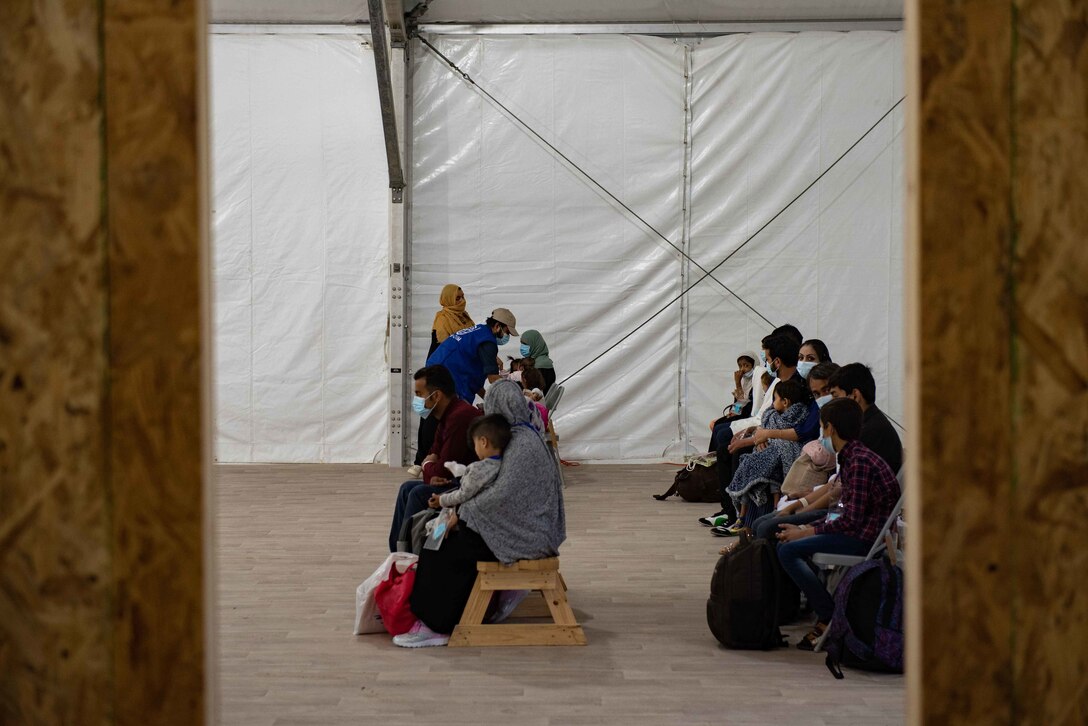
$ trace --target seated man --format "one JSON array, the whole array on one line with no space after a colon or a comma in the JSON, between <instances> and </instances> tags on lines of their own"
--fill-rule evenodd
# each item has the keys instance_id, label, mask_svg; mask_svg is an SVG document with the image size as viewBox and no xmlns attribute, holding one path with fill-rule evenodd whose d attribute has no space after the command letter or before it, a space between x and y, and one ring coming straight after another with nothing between
<instances>
[{"instance_id":1,"label":"seated man","mask_svg":"<svg viewBox=\"0 0 1088 726\"><path fill-rule=\"evenodd\" d=\"M778 559L784 571L805 594L817 617L816 627L797 644L800 649L811 650L830 622L834 609L834 602L808 561L812 555L819 552L849 555L867 555L900 496L898 481L886 462L858 440L861 430L863 414L859 405L851 399L835 399L821 409L822 443L835 451L840 461L839 482L842 494L839 504L822 520L810 525L781 524L778 538L782 543L778 548Z\"/></svg>"},{"instance_id":2,"label":"seated man","mask_svg":"<svg viewBox=\"0 0 1088 726\"><path fill-rule=\"evenodd\" d=\"M885 460L892 471L898 473L902 465L902 447L900 438L894 427L880 409L875 405L876 393L876 385L870 368L861 363L850 363L840 368L828 381L829 394L834 398L850 398L859 404L863 413L861 440L868 448Z\"/></svg>"},{"instance_id":3,"label":"seated man","mask_svg":"<svg viewBox=\"0 0 1088 726\"><path fill-rule=\"evenodd\" d=\"M413 406L414 412L424 418L434 415L439 421L432 447L422 464L422 479L403 482L398 493L389 538L390 552L396 551L398 535L404 521L426 508L430 495L448 491L452 484L452 474L445 468L445 462L453 461L467 465L477 460L475 452L468 439L469 426L475 418L483 414L480 410L457 396L453 378L444 366L436 365L423 368L414 374L415 392Z\"/></svg>"}]
</instances>

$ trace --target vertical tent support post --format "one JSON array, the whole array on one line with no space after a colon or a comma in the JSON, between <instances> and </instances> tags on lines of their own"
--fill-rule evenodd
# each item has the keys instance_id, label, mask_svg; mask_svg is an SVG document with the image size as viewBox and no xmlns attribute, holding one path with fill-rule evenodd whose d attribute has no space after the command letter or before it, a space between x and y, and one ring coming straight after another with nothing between
<instances>
[{"instance_id":1,"label":"vertical tent support post","mask_svg":"<svg viewBox=\"0 0 1088 726\"><path fill-rule=\"evenodd\" d=\"M390 370L389 387L388 458L390 466L398 467L406 463L406 379L408 338L407 267L405 260L405 240L404 167L399 139L404 136L404 114L394 99L405 96L405 38L402 4L396 0L367 0L387 157L390 194L390 245L388 347L388 358Z\"/></svg>"},{"instance_id":2,"label":"vertical tent support post","mask_svg":"<svg viewBox=\"0 0 1088 726\"><path fill-rule=\"evenodd\" d=\"M389 286L389 360L390 366L389 391L388 459L390 467L399 467L407 464L409 425L407 401L410 349L408 287L409 265L407 255L406 233L408 205L404 203L404 189L390 189L389 237L390 241L389 256L390 263ZM392 48L390 65L392 88L395 97L405 98L406 50L402 48ZM396 125L401 139L404 131L404 112L399 106L396 110Z\"/></svg>"}]
</instances>

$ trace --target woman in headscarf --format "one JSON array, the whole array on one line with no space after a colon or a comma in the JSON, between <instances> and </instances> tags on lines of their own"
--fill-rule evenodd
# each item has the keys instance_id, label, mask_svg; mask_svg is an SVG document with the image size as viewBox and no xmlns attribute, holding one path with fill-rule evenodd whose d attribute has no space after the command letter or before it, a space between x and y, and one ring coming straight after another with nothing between
<instances>
[{"instance_id":1,"label":"woman in headscarf","mask_svg":"<svg viewBox=\"0 0 1088 726\"><path fill-rule=\"evenodd\" d=\"M433 353L440 343L454 333L473 326L474 322L466 311L466 302L462 289L456 284L448 284L443 287L439 297L441 309L436 313L432 327L431 341L427 358ZM417 435L417 450L414 460L414 465L408 469L409 476L416 477L420 476L422 462L432 447L438 424L438 419L430 417L421 420Z\"/></svg>"},{"instance_id":2,"label":"woman in headscarf","mask_svg":"<svg viewBox=\"0 0 1088 726\"><path fill-rule=\"evenodd\" d=\"M428 353L428 358L439 345L452 334L464 329L472 327L475 323L466 311L466 301L462 289L454 284L447 284L442 289L439 299L441 309L436 313L432 327L431 343Z\"/></svg>"},{"instance_id":3,"label":"woman in headscarf","mask_svg":"<svg viewBox=\"0 0 1088 726\"><path fill-rule=\"evenodd\" d=\"M558 460L536 427L539 421L537 410L523 395L518 385L510 381L499 381L488 389L484 402L485 414L502 414L511 425L511 439L504 451L498 475L493 483L457 509L458 525L449 532L439 550L424 550L420 557L410 603L412 611L419 620L410 632L397 637L393 642L404 647L443 646L460 619L476 578L478 561L499 561L504 563L555 556L566 535L563 493Z\"/></svg>"},{"instance_id":4,"label":"woman in headscarf","mask_svg":"<svg viewBox=\"0 0 1088 726\"><path fill-rule=\"evenodd\" d=\"M522 358L533 358L534 366L542 375L544 379L543 393L547 393L556 380L556 375L552 361L549 356L549 349L541 334L536 330L527 330L520 336L521 342L521 347L520 351Z\"/></svg>"}]
</instances>

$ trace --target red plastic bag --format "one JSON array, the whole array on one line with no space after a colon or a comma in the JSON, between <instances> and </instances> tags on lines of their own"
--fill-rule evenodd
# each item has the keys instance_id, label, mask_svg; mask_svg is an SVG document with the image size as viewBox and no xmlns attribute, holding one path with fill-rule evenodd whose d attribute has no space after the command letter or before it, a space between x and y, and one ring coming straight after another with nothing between
<instances>
[{"instance_id":1,"label":"red plastic bag","mask_svg":"<svg viewBox=\"0 0 1088 726\"><path fill-rule=\"evenodd\" d=\"M408 632L415 623L417 619L410 609L409 600L413 588L416 572L416 565L412 564L404 573L394 564L387 578L379 583L375 592L375 604L381 616L384 627L390 634L395 636Z\"/></svg>"}]
</instances>

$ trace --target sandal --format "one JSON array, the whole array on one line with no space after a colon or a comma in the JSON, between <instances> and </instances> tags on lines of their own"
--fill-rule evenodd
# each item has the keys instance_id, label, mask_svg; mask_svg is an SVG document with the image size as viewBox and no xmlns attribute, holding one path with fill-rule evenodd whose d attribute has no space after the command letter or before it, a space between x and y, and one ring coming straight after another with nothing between
<instances>
[{"instance_id":1,"label":"sandal","mask_svg":"<svg viewBox=\"0 0 1088 726\"><path fill-rule=\"evenodd\" d=\"M797 645L798 649L806 651L814 651L817 642L822 636L828 627L828 623L823 623L817 622L813 630L804 636Z\"/></svg>"}]
</instances>

